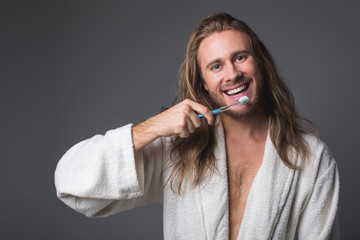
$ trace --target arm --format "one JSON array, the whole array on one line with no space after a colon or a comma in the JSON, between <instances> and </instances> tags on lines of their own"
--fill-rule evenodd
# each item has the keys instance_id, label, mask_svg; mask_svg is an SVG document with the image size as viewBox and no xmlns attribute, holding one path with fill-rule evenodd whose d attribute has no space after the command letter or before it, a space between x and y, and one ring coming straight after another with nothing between
<instances>
[{"instance_id":1,"label":"arm","mask_svg":"<svg viewBox=\"0 0 360 240\"><path fill-rule=\"evenodd\" d=\"M300 218L298 229L298 235L299 239L338 239L339 229L337 218L337 212L339 196L339 190L340 186L339 181L339 176L336 163L328 149L326 147L321 155L321 161L313 190L310 198Z\"/></svg>"},{"instance_id":2,"label":"arm","mask_svg":"<svg viewBox=\"0 0 360 240\"><path fill-rule=\"evenodd\" d=\"M161 138L139 152L134 153L132 144L131 129L132 125L128 125L117 129L108 131L104 136L97 135L87 140L81 142L72 147L60 160L55 172L55 183L58 197L65 203L77 211L84 214L89 217L106 216L141 205L153 202L161 201L161 187L160 176L162 157L162 145Z\"/></svg>"},{"instance_id":3,"label":"arm","mask_svg":"<svg viewBox=\"0 0 360 240\"><path fill-rule=\"evenodd\" d=\"M162 197L162 183L161 178L163 151L163 145L160 137L170 136L177 134L182 137L186 137L202 123L195 112L201 113L209 118L208 123L212 124L212 116L210 111L202 105L187 100L136 126L129 125L107 132L104 136L98 135L74 145L59 161L55 174L55 183L58 197L65 203L77 211L91 217L106 216L138 206L160 201Z\"/></svg>"}]
</instances>

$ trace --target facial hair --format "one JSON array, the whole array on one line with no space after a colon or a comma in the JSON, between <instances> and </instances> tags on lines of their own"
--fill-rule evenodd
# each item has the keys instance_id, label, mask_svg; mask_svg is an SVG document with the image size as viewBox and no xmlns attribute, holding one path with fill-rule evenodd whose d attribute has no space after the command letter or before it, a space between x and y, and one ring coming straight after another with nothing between
<instances>
[{"instance_id":1,"label":"facial hair","mask_svg":"<svg viewBox=\"0 0 360 240\"><path fill-rule=\"evenodd\" d=\"M258 79L260 80L256 82L256 89L252 100L247 103L246 104L246 108L240 112L238 111L232 110L231 108L223 113L223 114L227 114L229 116L234 119L240 119L248 117L254 114L261 107L263 88L263 84L262 79ZM212 91L213 92L209 92L209 95L213 105L214 106L218 108L225 106L226 103L225 103L221 100L219 95ZM248 80L254 83L256 81L249 77L243 77L240 79L236 79L232 85L236 84L242 81Z\"/></svg>"}]
</instances>

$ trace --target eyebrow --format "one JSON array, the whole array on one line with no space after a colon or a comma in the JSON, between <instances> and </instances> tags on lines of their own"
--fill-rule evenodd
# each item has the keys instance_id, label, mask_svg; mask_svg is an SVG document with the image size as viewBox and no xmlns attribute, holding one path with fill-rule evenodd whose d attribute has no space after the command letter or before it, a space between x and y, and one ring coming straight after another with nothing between
<instances>
[{"instance_id":1,"label":"eyebrow","mask_svg":"<svg viewBox=\"0 0 360 240\"><path fill-rule=\"evenodd\" d=\"M232 58L237 55L242 54L250 54L250 51L248 50L238 50L240 51L236 51L231 54ZM221 61L221 58L217 58L211 61L206 65L206 69L207 69L213 64Z\"/></svg>"}]
</instances>

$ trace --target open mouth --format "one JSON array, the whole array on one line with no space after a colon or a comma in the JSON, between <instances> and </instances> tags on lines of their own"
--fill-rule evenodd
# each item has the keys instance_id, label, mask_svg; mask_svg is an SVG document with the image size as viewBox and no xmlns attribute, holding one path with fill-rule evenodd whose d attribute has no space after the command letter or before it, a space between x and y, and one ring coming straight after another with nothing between
<instances>
[{"instance_id":1,"label":"open mouth","mask_svg":"<svg viewBox=\"0 0 360 240\"><path fill-rule=\"evenodd\" d=\"M226 91L224 92L229 96L233 96L238 95L244 92L248 89L249 85L249 83L245 83L247 84L244 84L240 86L237 88Z\"/></svg>"}]
</instances>

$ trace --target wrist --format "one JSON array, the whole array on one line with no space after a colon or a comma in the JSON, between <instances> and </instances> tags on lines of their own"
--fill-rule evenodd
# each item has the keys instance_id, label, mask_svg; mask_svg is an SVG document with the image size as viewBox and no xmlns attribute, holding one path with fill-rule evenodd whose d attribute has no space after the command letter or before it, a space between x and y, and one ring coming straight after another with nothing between
<instances>
[{"instance_id":1,"label":"wrist","mask_svg":"<svg viewBox=\"0 0 360 240\"><path fill-rule=\"evenodd\" d=\"M159 137L160 137L160 135L156 128L155 124L152 123L151 119L149 119L136 125L132 127L132 134L134 149L136 151L141 149Z\"/></svg>"}]
</instances>

